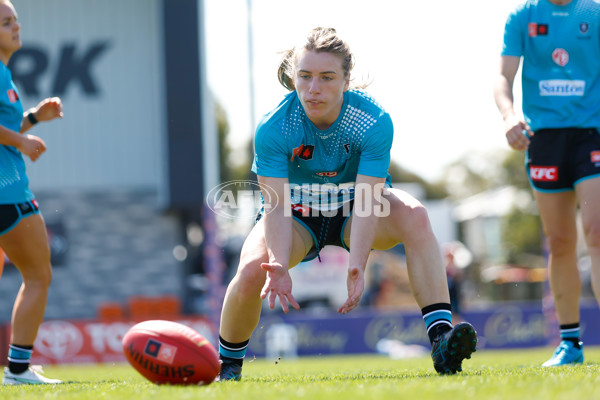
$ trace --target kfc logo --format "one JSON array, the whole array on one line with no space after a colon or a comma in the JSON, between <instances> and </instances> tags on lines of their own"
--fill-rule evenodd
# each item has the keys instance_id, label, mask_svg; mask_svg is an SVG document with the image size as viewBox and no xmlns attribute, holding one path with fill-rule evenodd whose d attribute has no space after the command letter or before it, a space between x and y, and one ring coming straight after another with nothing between
<instances>
[{"instance_id":1,"label":"kfc logo","mask_svg":"<svg viewBox=\"0 0 600 400\"><path fill-rule=\"evenodd\" d=\"M600 163L600 151L592 151L591 154L591 162L594 163Z\"/></svg>"},{"instance_id":2,"label":"kfc logo","mask_svg":"<svg viewBox=\"0 0 600 400\"><path fill-rule=\"evenodd\" d=\"M536 166L530 166L530 176L532 180L537 181L558 181L558 168L555 166L548 167Z\"/></svg>"}]
</instances>

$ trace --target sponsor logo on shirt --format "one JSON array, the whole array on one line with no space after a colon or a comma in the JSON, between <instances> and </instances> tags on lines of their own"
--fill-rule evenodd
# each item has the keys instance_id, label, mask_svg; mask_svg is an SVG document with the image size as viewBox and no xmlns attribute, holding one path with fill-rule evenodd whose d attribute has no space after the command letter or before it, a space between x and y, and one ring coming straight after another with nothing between
<instances>
[{"instance_id":1,"label":"sponsor logo on shirt","mask_svg":"<svg viewBox=\"0 0 600 400\"><path fill-rule=\"evenodd\" d=\"M539 82L540 96L583 96L585 92L585 80L543 80Z\"/></svg>"},{"instance_id":2,"label":"sponsor logo on shirt","mask_svg":"<svg viewBox=\"0 0 600 400\"><path fill-rule=\"evenodd\" d=\"M569 61L569 55L567 51L561 48L556 48L552 53L552 58L555 63L560 66L565 66Z\"/></svg>"},{"instance_id":3,"label":"sponsor logo on shirt","mask_svg":"<svg viewBox=\"0 0 600 400\"><path fill-rule=\"evenodd\" d=\"M592 151L591 154L591 162L594 163L600 163L600 151Z\"/></svg>"},{"instance_id":4,"label":"sponsor logo on shirt","mask_svg":"<svg viewBox=\"0 0 600 400\"><path fill-rule=\"evenodd\" d=\"M547 36L549 27L548 24L539 24L534 22L530 22L528 26L529 35L530 37L543 36Z\"/></svg>"},{"instance_id":5,"label":"sponsor logo on shirt","mask_svg":"<svg viewBox=\"0 0 600 400\"><path fill-rule=\"evenodd\" d=\"M19 99L17 92L13 89L10 89L6 91L10 102L12 103L16 103Z\"/></svg>"},{"instance_id":6,"label":"sponsor logo on shirt","mask_svg":"<svg viewBox=\"0 0 600 400\"><path fill-rule=\"evenodd\" d=\"M558 168L555 166L530 166L529 170L531 179L535 181L558 181Z\"/></svg>"},{"instance_id":7,"label":"sponsor logo on shirt","mask_svg":"<svg viewBox=\"0 0 600 400\"><path fill-rule=\"evenodd\" d=\"M298 147L293 149L293 151L292 156L290 161L293 161L296 156L297 156L301 159L305 160L309 160L313 158L314 146L315 145L306 145L302 144L302 145Z\"/></svg>"},{"instance_id":8,"label":"sponsor logo on shirt","mask_svg":"<svg viewBox=\"0 0 600 400\"><path fill-rule=\"evenodd\" d=\"M338 172L336 171L331 171L329 172L320 172L316 173L316 175L326 177L333 177L337 176Z\"/></svg>"}]
</instances>

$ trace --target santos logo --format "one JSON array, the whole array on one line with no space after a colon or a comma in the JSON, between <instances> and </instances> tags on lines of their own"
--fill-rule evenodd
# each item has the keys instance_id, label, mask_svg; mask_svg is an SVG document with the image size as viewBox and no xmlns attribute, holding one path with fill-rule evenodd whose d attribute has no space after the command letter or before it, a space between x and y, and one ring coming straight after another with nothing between
<instances>
[{"instance_id":1,"label":"santos logo","mask_svg":"<svg viewBox=\"0 0 600 400\"><path fill-rule=\"evenodd\" d=\"M585 81L581 80L543 80L539 82L540 96L583 96L585 91Z\"/></svg>"}]
</instances>

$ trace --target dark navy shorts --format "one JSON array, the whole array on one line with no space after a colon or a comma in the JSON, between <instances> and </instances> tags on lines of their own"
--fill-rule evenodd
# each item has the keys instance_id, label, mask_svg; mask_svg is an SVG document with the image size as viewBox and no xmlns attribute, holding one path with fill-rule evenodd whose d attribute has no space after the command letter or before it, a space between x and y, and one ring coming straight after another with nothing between
<instances>
[{"instance_id":1,"label":"dark navy shorts","mask_svg":"<svg viewBox=\"0 0 600 400\"><path fill-rule=\"evenodd\" d=\"M557 192L573 190L578 183L584 180L600 176L600 133L595 128L561 128L557 129L540 129L530 138L531 142L527 151L526 167L531 185L537 190L543 192Z\"/></svg>"},{"instance_id":2,"label":"dark navy shorts","mask_svg":"<svg viewBox=\"0 0 600 400\"><path fill-rule=\"evenodd\" d=\"M34 199L25 203L13 204L0 204L0 236L8 232L12 229L25 217L31 214L39 214L39 207L37 201Z\"/></svg>"},{"instance_id":3,"label":"dark navy shorts","mask_svg":"<svg viewBox=\"0 0 600 400\"><path fill-rule=\"evenodd\" d=\"M354 201L352 200L347 205L336 210L324 212L312 209L306 205L292 204L292 212L293 218L305 228L309 232L313 239L313 246L302 261L309 261L319 256L319 252L327 245L333 245L349 250L344 243L343 234L346 225L351 215ZM260 212L256 220L257 222L263 216Z\"/></svg>"}]
</instances>

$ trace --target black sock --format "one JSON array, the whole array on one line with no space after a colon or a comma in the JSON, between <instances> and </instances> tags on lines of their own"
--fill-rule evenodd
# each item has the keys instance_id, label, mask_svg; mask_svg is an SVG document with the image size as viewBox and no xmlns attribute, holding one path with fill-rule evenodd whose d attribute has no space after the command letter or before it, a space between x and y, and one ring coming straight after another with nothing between
<instances>
[{"instance_id":1,"label":"black sock","mask_svg":"<svg viewBox=\"0 0 600 400\"><path fill-rule=\"evenodd\" d=\"M421 309L422 314L425 322L428 336L432 345L436 338L452 329L452 318L451 305L448 303L436 303L427 306Z\"/></svg>"},{"instance_id":2,"label":"black sock","mask_svg":"<svg viewBox=\"0 0 600 400\"><path fill-rule=\"evenodd\" d=\"M575 348L581 349L581 347L579 343L579 338L562 338L562 340L572 342Z\"/></svg>"},{"instance_id":3,"label":"black sock","mask_svg":"<svg viewBox=\"0 0 600 400\"><path fill-rule=\"evenodd\" d=\"M27 370L30 366L30 362L29 362L33 348L33 345L21 345L9 344L8 367L11 372L17 374L21 373Z\"/></svg>"},{"instance_id":4,"label":"black sock","mask_svg":"<svg viewBox=\"0 0 600 400\"><path fill-rule=\"evenodd\" d=\"M564 324L559 326L561 338L561 340L569 341L573 343L576 348L581 349L579 342L580 326L579 322L571 324Z\"/></svg>"},{"instance_id":5,"label":"black sock","mask_svg":"<svg viewBox=\"0 0 600 400\"><path fill-rule=\"evenodd\" d=\"M242 366L249 340L239 343L232 343L225 340L219 336L219 357L221 361L225 364L236 364Z\"/></svg>"}]
</instances>

